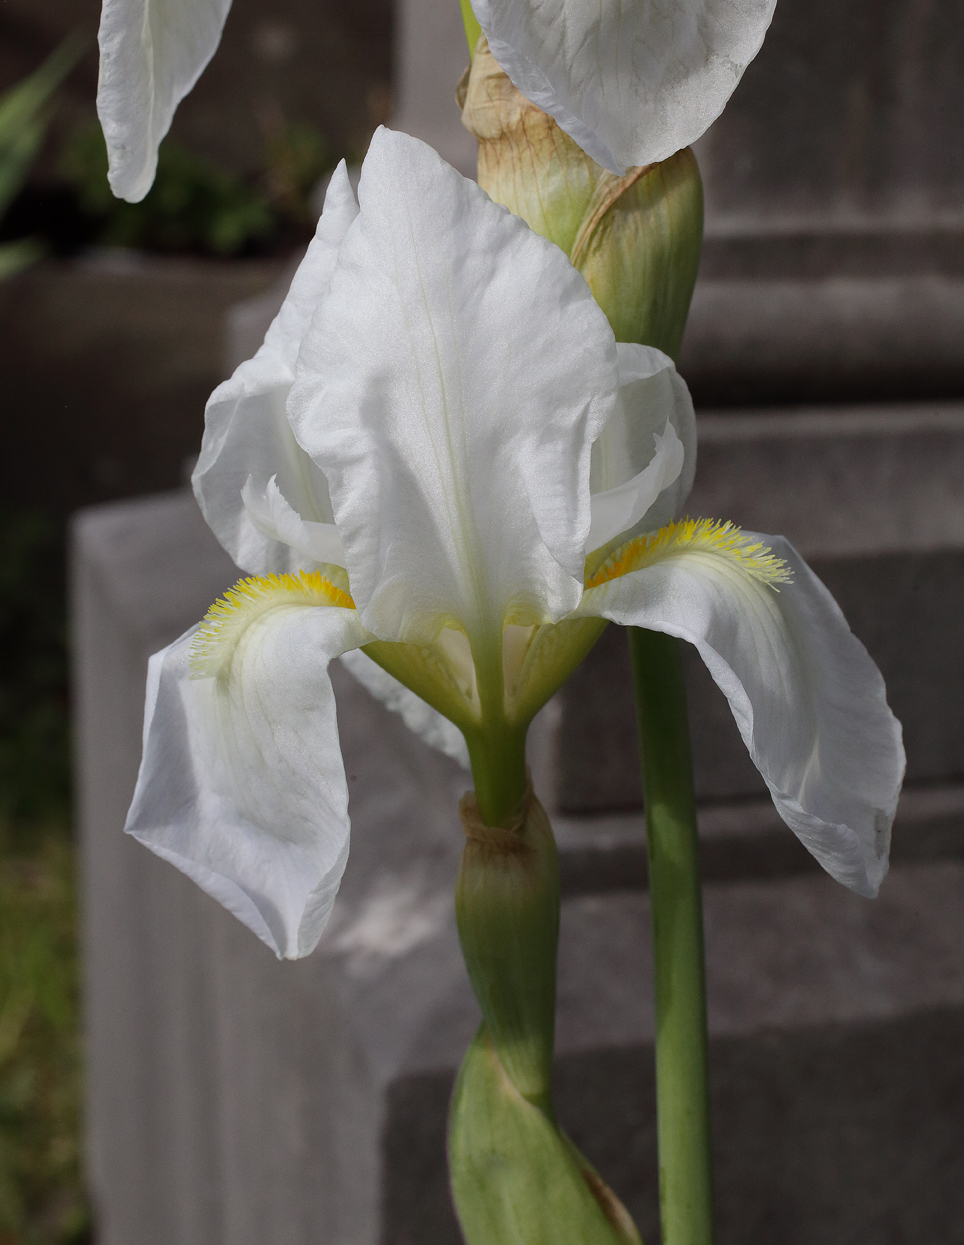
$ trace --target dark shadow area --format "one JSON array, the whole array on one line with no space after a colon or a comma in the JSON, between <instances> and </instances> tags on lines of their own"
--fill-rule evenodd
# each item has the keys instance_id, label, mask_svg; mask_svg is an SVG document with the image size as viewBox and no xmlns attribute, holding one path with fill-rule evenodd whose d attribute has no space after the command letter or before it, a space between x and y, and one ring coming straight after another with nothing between
<instances>
[{"instance_id":1,"label":"dark shadow area","mask_svg":"<svg viewBox=\"0 0 964 1245\"><path fill-rule=\"evenodd\" d=\"M715 1164L719 1245L863 1245L872 1240L894 1245L957 1245L964 1240L964 1187L960 1180L960 1107L964 1097L964 1012L951 1008L876 1023L789 1033L774 1031L711 1041ZM652 1049L630 1048L564 1056L555 1065L556 1103L561 1124L625 1202L646 1241L659 1240ZM384 1152L387 1174L382 1245L456 1245L461 1239L449 1199L444 1163L445 1123L452 1076L440 1073L404 1079L391 1088Z\"/></svg>"}]
</instances>

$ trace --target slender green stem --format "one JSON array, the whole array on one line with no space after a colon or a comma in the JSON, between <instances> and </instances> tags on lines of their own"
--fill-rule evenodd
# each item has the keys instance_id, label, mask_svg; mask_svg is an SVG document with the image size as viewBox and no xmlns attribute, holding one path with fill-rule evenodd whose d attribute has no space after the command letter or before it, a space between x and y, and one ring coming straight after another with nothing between
<instances>
[{"instance_id":1,"label":"slender green stem","mask_svg":"<svg viewBox=\"0 0 964 1245\"><path fill-rule=\"evenodd\" d=\"M516 808L526 789L525 729L519 730L500 724L481 728L478 732L466 733L479 811L485 824L498 827Z\"/></svg>"},{"instance_id":2,"label":"slender green stem","mask_svg":"<svg viewBox=\"0 0 964 1245\"><path fill-rule=\"evenodd\" d=\"M481 28L471 6L471 0L460 0L462 14L469 50L470 58L474 56L475 49L481 34Z\"/></svg>"},{"instance_id":3,"label":"slender green stem","mask_svg":"<svg viewBox=\"0 0 964 1245\"><path fill-rule=\"evenodd\" d=\"M685 695L679 640L663 634L630 627L629 634L637 708L646 810L653 937L656 1025L657 1124L663 1245L711 1245L713 1238L713 1205L704 952L696 815Z\"/></svg>"},{"instance_id":4,"label":"slender green stem","mask_svg":"<svg viewBox=\"0 0 964 1245\"><path fill-rule=\"evenodd\" d=\"M527 782L525 752L527 725L511 722L506 718L502 628L497 622L480 628L476 638L470 642L475 669L480 707L480 720L474 728L463 728L471 763L478 809L485 825L497 827L515 811L524 794Z\"/></svg>"}]
</instances>

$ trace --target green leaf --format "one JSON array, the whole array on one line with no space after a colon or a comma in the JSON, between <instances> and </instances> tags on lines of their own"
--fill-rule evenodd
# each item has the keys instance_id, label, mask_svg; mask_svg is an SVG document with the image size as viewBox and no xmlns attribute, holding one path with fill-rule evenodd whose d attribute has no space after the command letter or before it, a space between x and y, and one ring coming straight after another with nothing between
<instances>
[{"instance_id":1,"label":"green leaf","mask_svg":"<svg viewBox=\"0 0 964 1245\"><path fill-rule=\"evenodd\" d=\"M48 104L54 92L76 63L86 46L86 40L78 35L69 36L50 57L31 75L0 97L0 216L19 192L42 143L49 120Z\"/></svg>"},{"instance_id":2,"label":"green leaf","mask_svg":"<svg viewBox=\"0 0 964 1245\"><path fill-rule=\"evenodd\" d=\"M450 1113L449 1156L454 1201L467 1245L641 1245L625 1209L544 1113L521 1095L504 1071L484 1024L468 1050L457 1080Z\"/></svg>"}]
</instances>

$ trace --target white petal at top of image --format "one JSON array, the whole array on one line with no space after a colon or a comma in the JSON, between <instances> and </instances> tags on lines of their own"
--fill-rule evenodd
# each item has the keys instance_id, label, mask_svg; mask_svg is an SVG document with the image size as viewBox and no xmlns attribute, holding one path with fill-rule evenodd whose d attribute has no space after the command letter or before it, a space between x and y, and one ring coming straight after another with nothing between
<instances>
[{"instance_id":1,"label":"white petal at top of image","mask_svg":"<svg viewBox=\"0 0 964 1245\"><path fill-rule=\"evenodd\" d=\"M774 12L776 0L472 0L473 9L496 59L522 94L548 114L598 163L615 173L664 160L699 138L722 111L748 65L760 49Z\"/></svg>"},{"instance_id":2,"label":"white petal at top of image","mask_svg":"<svg viewBox=\"0 0 964 1245\"><path fill-rule=\"evenodd\" d=\"M159 144L169 130L177 105L190 92L217 48L230 6L230 0L104 0L98 37L100 56L97 109L107 144L110 186L116 196L131 202L141 201L152 185L156 169Z\"/></svg>"}]
</instances>

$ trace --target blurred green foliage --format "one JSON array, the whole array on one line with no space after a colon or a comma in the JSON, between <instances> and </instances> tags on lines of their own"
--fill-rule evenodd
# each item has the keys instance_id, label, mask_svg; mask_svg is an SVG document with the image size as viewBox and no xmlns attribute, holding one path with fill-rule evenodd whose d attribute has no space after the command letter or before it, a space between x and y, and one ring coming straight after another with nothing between
<instances>
[{"instance_id":1,"label":"blurred green foliage","mask_svg":"<svg viewBox=\"0 0 964 1245\"><path fill-rule=\"evenodd\" d=\"M59 161L63 179L75 190L81 209L101 223L96 235L99 245L129 247L171 252L204 251L219 255L232 255L271 232L275 222L268 201L253 188L193 153L168 141L161 145L155 183L142 201L133 204L113 197L107 181L108 164L106 146L99 125L94 121L73 131Z\"/></svg>"},{"instance_id":2,"label":"blurred green foliage","mask_svg":"<svg viewBox=\"0 0 964 1245\"><path fill-rule=\"evenodd\" d=\"M51 102L54 92L77 61L85 46L85 40L75 36L67 39L35 72L0 97L0 218L5 213L21 189L41 148L51 116ZM43 247L31 238L0 245L0 281L25 267L43 254Z\"/></svg>"},{"instance_id":3,"label":"blurred green foliage","mask_svg":"<svg viewBox=\"0 0 964 1245\"><path fill-rule=\"evenodd\" d=\"M68 821L69 773L66 631L61 544L50 521L40 515L0 514L0 1245L79 1245L90 1240L90 1218L83 1187L80 1156L81 1062L78 1009L78 967L74 856Z\"/></svg>"},{"instance_id":4,"label":"blurred green foliage","mask_svg":"<svg viewBox=\"0 0 964 1245\"><path fill-rule=\"evenodd\" d=\"M314 225L319 212L311 196L323 176L334 168L337 162L324 138L317 129L305 123L295 121L287 122L280 119L267 128L264 150L264 173L262 178L268 198L279 214L293 221Z\"/></svg>"},{"instance_id":5,"label":"blurred green foliage","mask_svg":"<svg viewBox=\"0 0 964 1245\"><path fill-rule=\"evenodd\" d=\"M9 834L0 835L0 1136L0 1244L5 1245L78 1245L91 1239L90 1215L83 1187L80 1156L82 1071L78 1010L77 923L73 850L63 827L34 827L30 850L12 845Z\"/></svg>"},{"instance_id":6,"label":"blurred green foliage","mask_svg":"<svg viewBox=\"0 0 964 1245\"><path fill-rule=\"evenodd\" d=\"M79 207L93 221L96 244L172 253L191 252L227 257L271 241L292 228L314 224L310 195L317 182L334 163L323 137L312 127L298 123L279 123L267 133L263 173L250 183L168 139L161 145L155 182L145 198L135 205L113 197L107 181L107 150L99 124L93 121L76 129L67 139L60 160L60 174L76 195Z\"/></svg>"}]
</instances>

